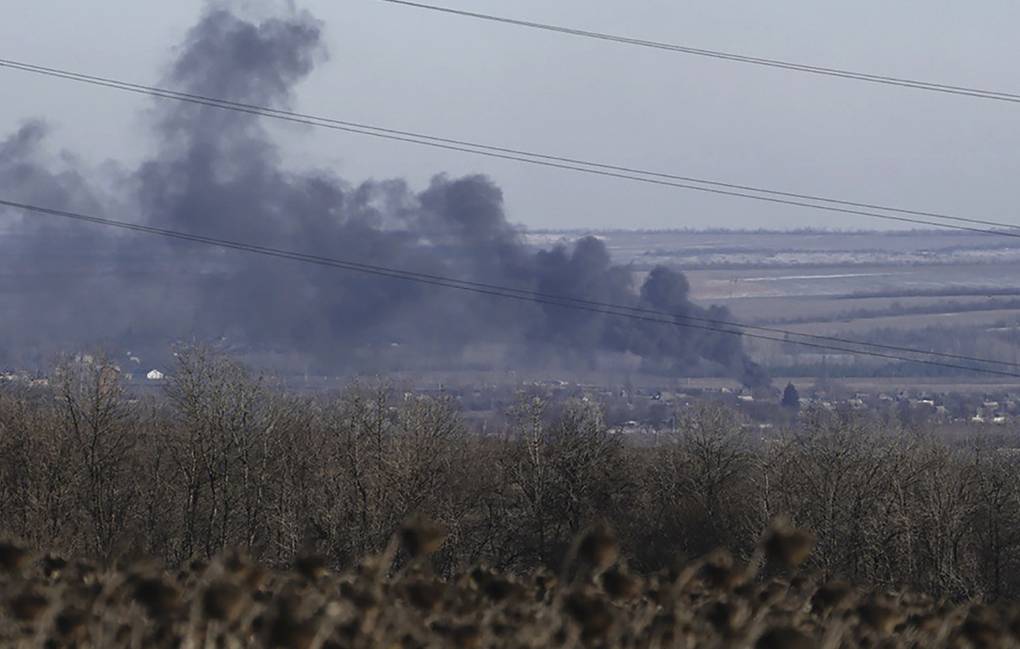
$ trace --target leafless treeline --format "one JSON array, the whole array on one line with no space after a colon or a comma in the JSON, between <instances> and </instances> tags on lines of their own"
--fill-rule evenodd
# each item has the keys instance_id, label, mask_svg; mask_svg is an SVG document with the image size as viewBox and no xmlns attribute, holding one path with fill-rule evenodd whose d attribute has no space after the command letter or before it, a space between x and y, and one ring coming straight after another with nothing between
<instances>
[{"instance_id":1,"label":"leafless treeline","mask_svg":"<svg viewBox=\"0 0 1020 649\"><path fill-rule=\"evenodd\" d=\"M738 555L749 556L769 521L783 513L818 536L813 564L825 573L877 585L910 586L941 595L984 597L1020 596L1020 464L1019 439L948 440L845 413L807 412L795 429L765 438L742 427L732 412L708 405L678 414L677 433L660 435L656 444L630 444L608 433L597 406L578 402L559 407L524 399L498 436L468 432L453 401L406 395L383 387L354 386L333 400L300 398L275 389L230 359L201 349L184 349L165 399L135 402L126 395L111 364L102 360L63 363L49 393L0 392L0 531L49 550L107 561L150 555L175 566L237 546L266 562L285 562L312 550L342 567L382 547L407 517L421 513L445 524L451 533L438 561L447 567L485 561L504 570L559 563L576 533L595 520L607 520L617 530L632 568L653 570L726 546Z\"/></svg>"}]
</instances>

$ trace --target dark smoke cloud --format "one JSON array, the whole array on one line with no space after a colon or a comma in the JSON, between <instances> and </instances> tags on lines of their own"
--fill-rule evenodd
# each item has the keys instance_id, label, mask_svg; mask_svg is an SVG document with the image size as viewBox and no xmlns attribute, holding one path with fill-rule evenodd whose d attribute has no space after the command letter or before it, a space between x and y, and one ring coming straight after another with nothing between
<instances>
[{"instance_id":1,"label":"dark smoke cloud","mask_svg":"<svg viewBox=\"0 0 1020 649\"><path fill-rule=\"evenodd\" d=\"M758 367L747 360L738 337L470 294L178 242L113 233L44 217L21 217L0 239L0 251L11 274L2 277L4 353L99 342L136 350L155 349L179 338L224 339L239 350L300 354L322 368L380 368L383 363L421 367L479 362L592 367L609 359L639 359L645 370L671 373L718 372L755 384L765 379ZM725 309L694 306L682 273L656 267L636 289L629 269L613 265L603 242L591 237L536 253L525 244L521 230L507 222L501 190L484 176L435 177L424 191L416 192L400 181L369 182L354 186L326 172L287 170L258 117L196 105L158 103L153 119L159 154L133 170L119 170L108 192L72 159L47 156L44 125L29 123L0 145L0 185L17 199L47 206L107 214L137 214L149 224L288 249L693 316L725 319ZM305 12L254 22L214 6L188 34L166 83L184 91L279 107L288 106L292 89L325 56L319 23Z\"/></svg>"}]
</instances>

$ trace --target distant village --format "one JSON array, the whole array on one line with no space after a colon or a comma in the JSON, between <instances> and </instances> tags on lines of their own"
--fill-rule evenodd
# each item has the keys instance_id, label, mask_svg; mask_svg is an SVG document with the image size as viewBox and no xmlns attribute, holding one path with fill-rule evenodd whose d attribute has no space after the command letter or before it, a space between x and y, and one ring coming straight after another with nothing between
<instances>
[{"instance_id":1,"label":"distant village","mask_svg":"<svg viewBox=\"0 0 1020 649\"><path fill-rule=\"evenodd\" d=\"M115 370L119 373L122 380L127 383L141 383L158 384L167 378L166 372L153 368L146 371L143 367L141 359L129 352L126 357L127 363L114 365ZM38 387L46 387L50 385L52 377L36 372L0 368L0 383L5 383ZM77 354L71 359L75 362L90 364L95 360L91 354Z\"/></svg>"},{"instance_id":2,"label":"distant village","mask_svg":"<svg viewBox=\"0 0 1020 649\"><path fill-rule=\"evenodd\" d=\"M555 405L573 400L598 403L604 410L606 423L614 433L629 434L672 429L685 410L707 403L721 404L737 412L749 428L767 429L788 424L802 413L815 409L868 412L914 424L1002 427L1020 421L1020 385L1014 391L964 392L913 389L909 390L864 392L850 390L838 383L806 378L801 386L783 380L771 389L755 390L725 386L675 387L684 380L671 379L671 387L621 385L611 386L562 380L477 381L470 384L437 383L433 385L412 385L404 395L408 398L417 395L441 396L455 400L460 406L467 420L482 423L500 419L523 400L538 398ZM159 391L171 378L166 368L146 366L141 359L129 353L115 368L128 391ZM326 393L342 389L352 377L304 377L281 381L283 388ZM4 385L44 389L54 383L54 377L22 370L0 369L0 388ZM80 354L73 360L90 363L94 360L87 354Z\"/></svg>"},{"instance_id":3,"label":"distant village","mask_svg":"<svg viewBox=\"0 0 1020 649\"><path fill-rule=\"evenodd\" d=\"M575 384L562 381L534 383L531 387L553 401L574 398L597 401L604 407L608 424L617 432L623 434L668 429L675 425L675 418L685 410L707 402L726 406L742 415L746 427L766 429L787 424L802 413L815 409L869 412L911 424L978 426L1004 426L1020 421L1020 385L1015 391L978 393L903 390L888 392L851 392L837 384L826 387L814 387L814 379L805 379L806 389L800 390L791 382L785 390L754 391L727 387L703 387L683 390L650 388L612 388ZM468 395L459 395L460 399L469 403L484 396L484 391L474 390ZM787 404L784 395L791 387L795 400Z\"/></svg>"}]
</instances>

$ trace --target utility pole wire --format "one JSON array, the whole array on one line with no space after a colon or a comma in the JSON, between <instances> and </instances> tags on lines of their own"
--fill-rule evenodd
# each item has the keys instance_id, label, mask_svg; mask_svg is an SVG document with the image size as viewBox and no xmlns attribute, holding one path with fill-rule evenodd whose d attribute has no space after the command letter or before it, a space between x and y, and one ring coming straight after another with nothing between
<instances>
[{"instance_id":1,"label":"utility pole wire","mask_svg":"<svg viewBox=\"0 0 1020 649\"><path fill-rule=\"evenodd\" d=\"M817 66L774 59L764 58L633 38L504 17L403 0L381 0L384 2L476 19L619 43L737 62L873 83L1007 102L1020 103L1020 94L996 91L883 75L877 75L829 67Z\"/></svg>"},{"instance_id":2,"label":"utility pole wire","mask_svg":"<svg viewBox=\"0 0 1020 649\"><path fill-rule=\"evenodd\" d=\"M811 348L974 372L1020 379L1020 373L968 366L871 350L884 347L878 344L805 334L772 328L756 327L735 323L599 302L453 278L315 255L161 228L0 199L0 205L32 213L42 214L180 240L357 272L497 297L644 321L781 343L788 343ZM748 332L740 329L761 329L810 338L836 340L866 348L859 349ZM947 356L979 363L1012 365L999 361L905 348L899 348L923 356ZM681 321L690 320L738 327L730 328ZM644 313L661 314L669 317L655 317Z\"/></svg>"},{"instance_id":3,"label":"utility pole wire","mask_svg":"<svg viewBox=\"0 0 1020 649\"><path fill-rule=\"evenodd\" d=\"M1 67L135 93L339 131L406 143L606 177L808 209L979 233L1020 238L1019 225L1005 222L956 216L942 213L893 207L718 181L610 164L442 137L348 121L182 92L0 58ZM984 228L941 223L937 220L988 226Z\"/></svg>"}]
</instances>

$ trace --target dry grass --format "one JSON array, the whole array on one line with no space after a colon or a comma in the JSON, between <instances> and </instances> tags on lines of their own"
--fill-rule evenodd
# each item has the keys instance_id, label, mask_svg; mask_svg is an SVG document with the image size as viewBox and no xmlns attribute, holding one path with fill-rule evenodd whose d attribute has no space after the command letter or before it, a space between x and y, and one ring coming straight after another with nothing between
<instances>
[{"instance_id":1,"label":"dry grass","mask_svg":"<svg viewBox=\"0 0 1020 649\"><path fill-rule=\"evenodd\" d=\"M320 557L304 556L289 570L272 570L256 565L239 553L228 553L211 563L197 561L174 575L146 563L102 571L87 563L34 555L14 544L0 542L0 589L4 607L0 623L0 645L7 647L184 647L191 648L274 647L298 649L383 647L389 649L531 647L738 648L782 649L860 647L1019 647L1020 610L1011 605L951 604L910 592L871 592L796 571L811 551L812 536L778 522L764 535L757 553L745 564L720 551L683 568L650 575L632 574L621 561L612 531L598 526L579 538L559 575L541 570L522 575L501 574L482 565L443 579L432 573L428 556L442 544L443 529L418 519L402 529L384 554L366 558L354 572L335 574Z\"/></svg>"}]
</instances>

